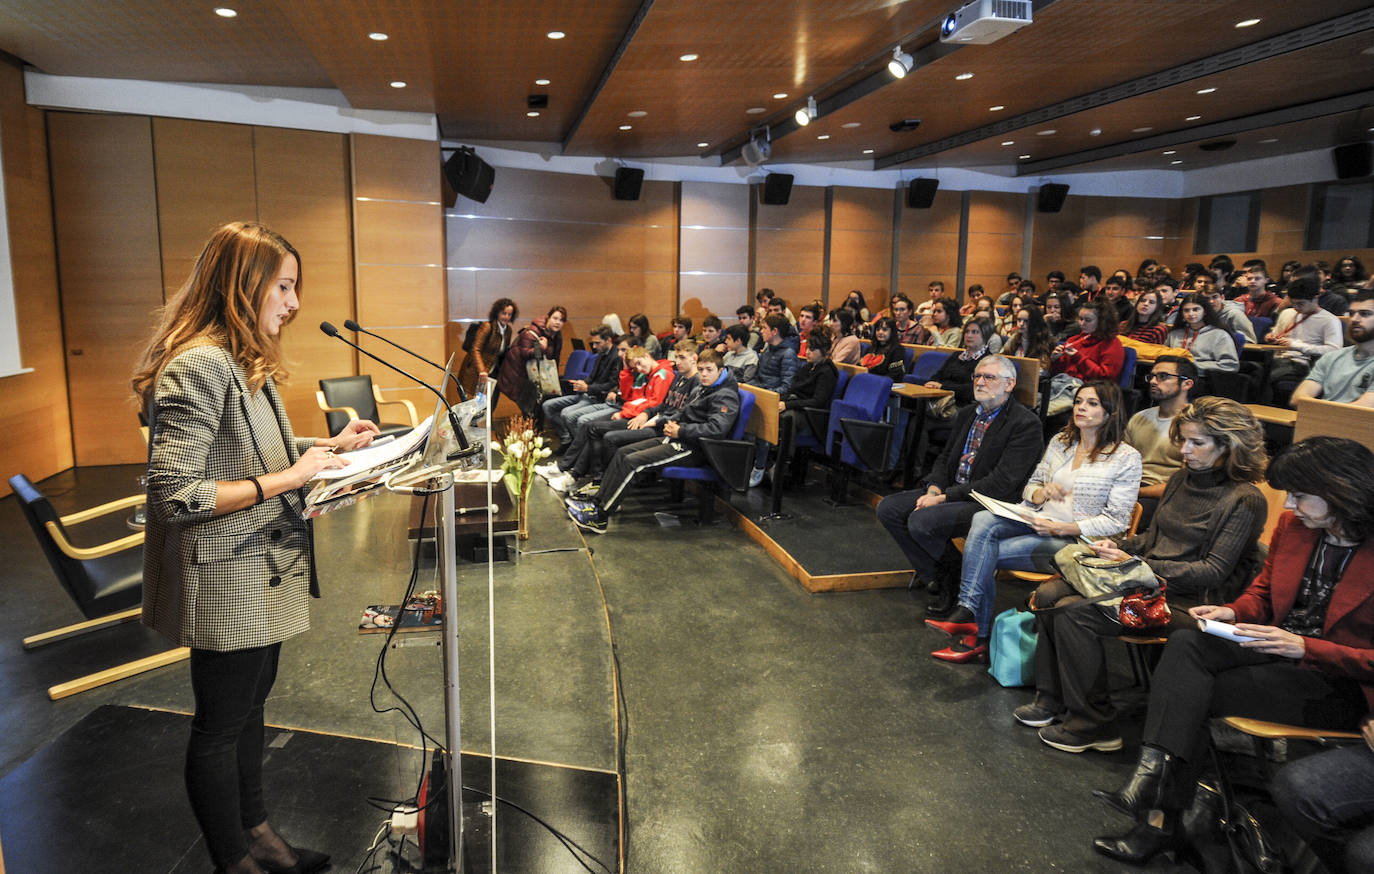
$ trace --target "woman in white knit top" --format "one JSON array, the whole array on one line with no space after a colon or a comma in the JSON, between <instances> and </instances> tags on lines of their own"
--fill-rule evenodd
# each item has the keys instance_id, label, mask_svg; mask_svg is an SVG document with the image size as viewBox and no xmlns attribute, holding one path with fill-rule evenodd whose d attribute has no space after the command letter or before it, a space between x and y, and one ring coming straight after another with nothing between
<instances>
[{"instance_id":1,"label":"woman in white knit top","mask_svg":"<svg viewBox=\"0 0 1374 874\"><path fill-rule=\"evenodd\" d=\"M987 658L987 641L994 611L997 569L1051 572L1054 554L1083 534L1095 540L1127 530L1141 479L1141 455L1124 441L1124 418L1120 389L1114 383L1094 380L1079 388L1074 397L1072 419L1050 443L1023 491L1022 509L1028 521L1013 521L983 510L974 516L965 545L958 606L946 621L926 620L927 624L955 638L948 647L931 653L938 659L955 662L982 661Z\"/></svg>"}]
</instances>

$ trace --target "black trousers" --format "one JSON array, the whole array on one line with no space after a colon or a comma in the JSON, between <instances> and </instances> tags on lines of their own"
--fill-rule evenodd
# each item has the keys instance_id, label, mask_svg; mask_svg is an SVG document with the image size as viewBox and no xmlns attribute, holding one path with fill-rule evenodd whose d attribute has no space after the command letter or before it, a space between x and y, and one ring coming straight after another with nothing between
<instances>
[{"instance_id":1,"label":"black trousers","mask_svg":"<svg viewBox=\"0 0 1374 874\"><path fill-rule=\"evenodd\" d=\"M1310 727L1351 730L1365 711L1366 703L1360 686L1354 680L1299 666L1295 660L1262 654L1195 629L1185 629L1172 634L1154 675L1143 741L1166 750L1196 767L1206 751L1208 718L1227 716L1242 716Z\"/></svg>"},{"instance_id":2,"label":"black trousers","mask_svg":"<svg viewBox=\"0 0 1374 874\"><path fill-rule=\"evenodd\" d=\"M623 498L625 491L636 476L648 470L677 463L689 463L698 455L692 449L675 440L664 441L664 437L654 440L631 444L620 449L611 460L599 488L596 503L607 513L614 512Z\"/></svg>"},{"instance_id":3,"label":"black trousers","mask_svg":"<svg viewBox=\"0 0 1374 874\"><path fill-rule=\"evenodd\" d=\"M972 518L982 507L975 501L947 501L932 507L916 511L916 503L927 491L923 488L895 493L882 499L876 509L878 519L904 553L920 579L927 582L934 580L939 573L942 561L947 563L956 558L950 539L967 535Z\"/></svg>"},{"instance_id":4,"label":"black trousers","mask_svg":"<svg viewBox=\"0 0 1374 874\"><path fill-rule=\"evenodd\" d=\"M262 789L264 725L263 706L275 680L280 649L279 644L226 652L191 649L190 668L195 707L186 759L185 778L191 806L215 865L223 868L241 860L249 851L243 832L268 820Z\"/></svg>"}]
</instances>

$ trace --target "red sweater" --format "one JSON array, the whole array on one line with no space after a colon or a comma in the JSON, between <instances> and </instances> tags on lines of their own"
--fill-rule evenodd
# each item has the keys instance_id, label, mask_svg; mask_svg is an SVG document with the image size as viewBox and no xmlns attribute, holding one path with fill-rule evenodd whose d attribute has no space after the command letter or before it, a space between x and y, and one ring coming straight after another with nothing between
<instances>
[{"instance_id":1,"label":"red sweater","mask_svg":"<svg viewBox=\"0 0 1374 874\"><path fill-rule=\"evenodd\" d=\"M1095 379L1118 380L1124 365L1124 348L1116 336L1105 342L1093 335L1080 333L1064 340L1065 352L1052 362L1052 373L1067 373L1086 382Z\"/></svg>"},{"instance_id":2,"label":"red sweater","mask_svg":"<svg viewBox=\"0 0 1374 874\"><path fill-rule=\"evenodd\" d=\"M674 371L670 362L665 359L659 361L643 385L626 389L622 393L623 405L618 415L623 419L629 419L644 411L661 404L666 396L673 379ZM622 389L628 379L633 383L633 368L626 368L622 373Z\"/></svg>"}]
</instances>

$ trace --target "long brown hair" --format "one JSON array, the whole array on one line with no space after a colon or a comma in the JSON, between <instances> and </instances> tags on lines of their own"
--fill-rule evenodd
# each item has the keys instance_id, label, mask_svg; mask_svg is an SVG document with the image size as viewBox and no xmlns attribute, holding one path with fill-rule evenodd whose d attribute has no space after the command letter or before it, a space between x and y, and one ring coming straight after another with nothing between
<instances>
[{"instance_id":1,"label":"long brown hair","mask_svg":"<svg viewBox=\"0 0 1374 874\"><path fill-rule=\"evenodd\" d=\"M1112 455L1124 440L1125 422L1122 393L1117 384L1104 380L1092 380L1079 387L1074 394L1074 401L1084 389L1092 389L1106 414L1105 421L1098 431L1095 445L1089 456L1089 463L1096 463L1101 455ZM1058 436L1065 446L1071 446L1083 437L1071 414L1069 420Z\"/></svg>"},{"instance_id":2,"label":"long brown hair","mask_svg":"<svg viewBox=\"0 0 1374 874\"><path fill-rule=\"evenodd\" d=\"M208 240L187 281L162 309L160 322L137 365L131 384L144 405L151 397L158 377L168 361L187 348L202 345L224 346L247 373L250 390L257 391L269 377L278 381L286 378L278 337L265 335L258 323L264 299L287 255L294 257L300 271L300 259L296 250L280 235L257 223L233 222L218 228ZM298 297L301 292L301 276L299 272L295 288Z\"/></svg>"}]
</instances>

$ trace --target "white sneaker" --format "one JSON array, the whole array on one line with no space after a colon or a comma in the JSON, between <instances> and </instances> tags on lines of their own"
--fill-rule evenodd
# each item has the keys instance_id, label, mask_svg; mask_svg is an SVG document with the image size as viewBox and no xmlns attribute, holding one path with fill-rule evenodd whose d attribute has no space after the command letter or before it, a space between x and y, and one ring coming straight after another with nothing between
<instances>
[{"instance_id":1,"label":"white sneaker","mask_svg":"<svg viewBox=\"0 0 1374 874\"><path fill-rule=\"evenodd\" d=\"M549 462L541 465L536 465L534 469L535 474L547 480L554 476L558 475L561 471L556 462Z\"/></svg>"},{"instance_id":2,"label":"white sneaker","mask_svg":"<svg viewBox=\"0 0 1374 874\"><path fill-rule=\"evenodd\" d=\"M752 488L760 485L766 472L765 469L754 468L751 472L749 480L749 486Z\"/></svg>"},{"instance_id":3,"label":"white sneaker","mask_svg":"<svg viewBox=\"0 0 1374 874\"><path fill-rule=\"evenodd\" d=\"M558 474L548 477L547 480L549 486L560 494L568 494L575 484L575 479L570 473L564 472L559 472Z\"/></svg>"}]
</instances>

